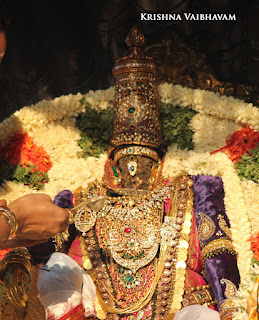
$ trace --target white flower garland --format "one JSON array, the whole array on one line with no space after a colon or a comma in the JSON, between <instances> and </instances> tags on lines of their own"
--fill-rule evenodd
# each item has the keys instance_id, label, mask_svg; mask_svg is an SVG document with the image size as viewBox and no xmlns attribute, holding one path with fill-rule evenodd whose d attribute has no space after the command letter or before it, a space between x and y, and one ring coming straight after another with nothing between
<instances>
[{"instance_id":1,"label":"white flower garland","mask_svg":"<svg viewBox=\"0 0 259 320\"><path fill-rule=\"evenodd\" d=\"M250 180L242 179L241 184L242 190L244 195L246 206L250 210L248 211L249 217L250 222L251 220L252 234L259 234L259 184L256 183Z\"/></svg>"},{"instance_id":2,"label":"white flower garland","mask_svg":"<svg viewBox=\"0 0 259 320\"><path fill-rule=\"evenodd\" d=\"M243 127L232 120L221 119L205 114L197 113L191 120L189 125L194 132L193 139L195 150L198 150L202 152L209 151L209 152L214 151L219 149L226 144L226 138L232 135L235 131L239 130Z\"/></svg>"},{"instance_id":3,"label":"white flower garland","mask_svg":"<svg viewBox=\"0 0 259 320\"><path fill-rule=\"evenodd\" d=\"M241 100L233 98L234 97L220 96L219 94L204 90L187 88L180 85L175 85L167 83L164 83L159 86L159 92L162 102L180 106L181 107L187 107L195 110L202 114L208 114L222 119L233 120L238 123L245 124L258 131L259 129L259 110L250 103L249 104L245 103Z\"/></svg>"},{"instance_id":4,"label":"white flower garland","mask_svg":"<svg viewBox=\"0 0 259 320\"><path fill-rule=\"evenodd\" d=\"M251 233L251 220L253 229L252 234L259 230L258 185L249 181L240 181L237 175L232 163L225 154L221 153L210 155L209 152L224 146L227 137L246 124L259 131L259 110L253 106L240 100L206 91L190 89L177 85L162 83L159 88L161 102L191 108L199 112L192 119L190 125L194 132L193 140L195 145L195 151L183 151L173 147L169 148L165 159L164 172L166 176L173 176L183 171L193 175L201 174L221 176L224 184L226 213L230 221L234 247L239 253L238 265L242 280L240 294L242 294L244 285L249 279L249 264L252 254L248 240ZM81 148L76 144L80 137L80 133L75 124L75 118L81 113L85 112L85 107L80 103L80 99L85 98L92 108L98 111L106 109L112 106L114 99L114 87L106 90L89 91L86 95L82 94L63 96L50 101L42 101L30 107L25 107L15 113L0 124L0 139L4 144L10 135L19 132L28 132L38 146L42 146L49 155L54 165L49 172L50 182L45 185L45 192L52 197L63 189L75 190L78 186L84 186L92 181L101 179L107 155L101 155L99 159L91 157L83 160ZM6 181L0 189L0 197L12 201L19 197L28 193L28 187L8 181Z\"/></svg>"},{"instance_id":5,"label":"white flower garland","mask_svg":"<svg viewBox=\"0 0 259 320\"><path fill-rule=\"evenodd\" d=\"M246 277L249 271L249 261L251 260L252 254L248 240L251 234L251 227L248 214L248 208L245 204L244 198L242 192L241 183L233 167L231 160L223 153L218 153L211 156L209 153L199 153L195 151L182 151L178 150L175 148L170 148L166 156L164 167L164 174L167 175L173 176L180 173L181 171L185 171L189 174L194 175L202 174L215 176L216 175L221 176L224 184L225 196L225 205L226 213L230 221L233 243L234 247L242 258L238 260L238 267L240 272L241 278Z\"/></svg>"}]
</instances>

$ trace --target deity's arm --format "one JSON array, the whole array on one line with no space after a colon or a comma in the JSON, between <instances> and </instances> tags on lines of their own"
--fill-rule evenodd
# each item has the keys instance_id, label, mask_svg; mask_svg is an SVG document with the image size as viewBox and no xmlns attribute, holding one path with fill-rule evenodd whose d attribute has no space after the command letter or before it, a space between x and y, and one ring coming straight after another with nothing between
<instances>
[{"instance_id":1,"label":"deity's arm","mask_svg":"<svg viewBox=\"0 0 259 320\"><path fill-rule=\"evenodd\" d=\"M194 187L194 212L196 217L201 248L201 252L207 278L218 304L220 314L222 319L230 318L233 311L235 311L234 304L232 298L235 296L240 280L239 272L237 266L236 254L231 239L230 224L224 208L224 192L223 183L220 177L216 177L200 175L193 177Z\"/></svg>"}]
</instances>

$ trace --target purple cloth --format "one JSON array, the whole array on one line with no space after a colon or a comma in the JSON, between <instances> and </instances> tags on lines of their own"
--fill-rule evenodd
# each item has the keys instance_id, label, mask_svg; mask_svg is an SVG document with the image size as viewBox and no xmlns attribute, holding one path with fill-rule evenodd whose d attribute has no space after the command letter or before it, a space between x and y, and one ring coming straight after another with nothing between
<instances>
[{"instance_id":1,"label":"purple cloth","mask_svg":"<svg viewBox=\"0 0 259 320\"><path fill-rule=\"evenodd\" d=\"M230 227L229 220L225 212L224 201L224 191L222 179L218 177L198 175L193 177L194 187L194 210L198 227L199 227L201 218L197 213L201 212L211 218L214 223L216 228L214 235L210 239L206 240L200 240L201 246L203 246L207 243L214 239L223 237L228 238L224 231L219 227L218 218L219 215L222 215L227 224L228 227ZM222 234L221 236L217 236L216 234L219 230Z\"/></svg>"},{"instance_id":2,"label":"purple cloth","mask_svg":"<svg viewBox=\"0 0 259 320\"><path fill-rule=\"evenodd\" d=\"M218 302L219 302L226 298L224 294L225 290L226 284L220 284L220 280L224 278L229 280L233 283L238 287L240 280L239 272L238 271L236 257L226 252L211 258L207 259L205 263L205 267L208 280L212 288L214 295Z\"/></svg>"},{"instance_id":3,"label":"purple cloth","mask_svg":"<svg viewBox=\"0 0 259 320\"><path fill-rule=\"evenodd\" d=\"M54 199L54 203L58 206L62 208L69 208L69 209L73 207L72 201L73 195L71 191L67 190L64 190L62 191L56 195Z\"/></svg>"},{"instance_id":4,"label":"purple cloth","mask_svg":"<svg viewBox=\"0 0 259 320\"><path fill-rule=\"evenodd\" d=\"M201 222L201 216L197 213L201 212L211 218L215 226L215 232L206 240L200 238L200 244L202 248L208 243L215 239L229 239L225 232L219 227L219 215L221 215L229 227L229 220L226 215L224 205L224 191L222 179L219 177L199 175L193 177L194 187L193 185L194 197L194 210L196 218L198 230ZM224 294L225 290L225 284L221 284L220 280L224 278L229 280L235 284L238 287L240 281L239 270L238 272L236 257L226 252L215 256L206 260L205 267L208 280L217 301L219 302L226 298ZM219 233L220 230L221 236Z\"/></svg>"}]
</instances>

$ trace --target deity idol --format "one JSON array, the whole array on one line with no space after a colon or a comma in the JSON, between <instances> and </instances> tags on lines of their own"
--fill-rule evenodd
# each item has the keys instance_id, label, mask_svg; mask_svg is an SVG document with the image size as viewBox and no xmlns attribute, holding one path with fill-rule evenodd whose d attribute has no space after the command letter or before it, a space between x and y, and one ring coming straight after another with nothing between
<instances>
[{"instance_id":1,"label":"deity idol","mask_svg":"<svg viewBox=\"0 0 259 320\"><path fill-rule=\"evenodd\" d=\"M204 176L189 176L184 172L172 179L167 179L162 173L165 150L159 112L159 102L157 90L158 74L154 60L143 51L144 38L137 28L132 28L126 39L129 50L123 57L117 60L113 72L116 80L113 131L108 153L102 184L94 183L85 188L80 188L73 194L69 191L63 191L55 198L55 203L63 207L72 207L72 196L75 208L70 210L74 216L77 234L67 252L76 262L59 253L54 253L40 271L38 284L42 302L45 308L48 319L82 319L93 316L102 319L124 320L216 319L230 319L235 309L233 300L240 280L236 260L236 253L232 244L229 221L225 213L223 184L220 177ZM77 291L77 304L72 303ZM31 253L33 258L36 251L32 248Z\"/></svg>"}]
</instances>

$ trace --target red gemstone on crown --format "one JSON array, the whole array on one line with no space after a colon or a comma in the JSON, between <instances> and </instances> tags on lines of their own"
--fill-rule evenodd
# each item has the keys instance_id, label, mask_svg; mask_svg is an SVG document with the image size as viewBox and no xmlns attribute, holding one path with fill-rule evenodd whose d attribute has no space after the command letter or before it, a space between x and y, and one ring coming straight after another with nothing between
<instances>
[{"instance_id":1,"label":"red gemstone on crown","mask_svg":"<svg viewBox=\"0 0 259 320\"><path fill-rule=\"evenodd\" d=\"M129 227L128 227L124 229L124 230L125 233L129 233L133 230Z\"/></svg>"},{"instance_id":2,"label":"red gemstone on crown","mask_svg":"<svg viewBox=\"0 0 259 320\"><path fill-rule=\"evenodd\" d=\"M132 125L131 127L130 125L130 130L133 131L134 131L135 127Z\"/></svg>"}]
</instances>

